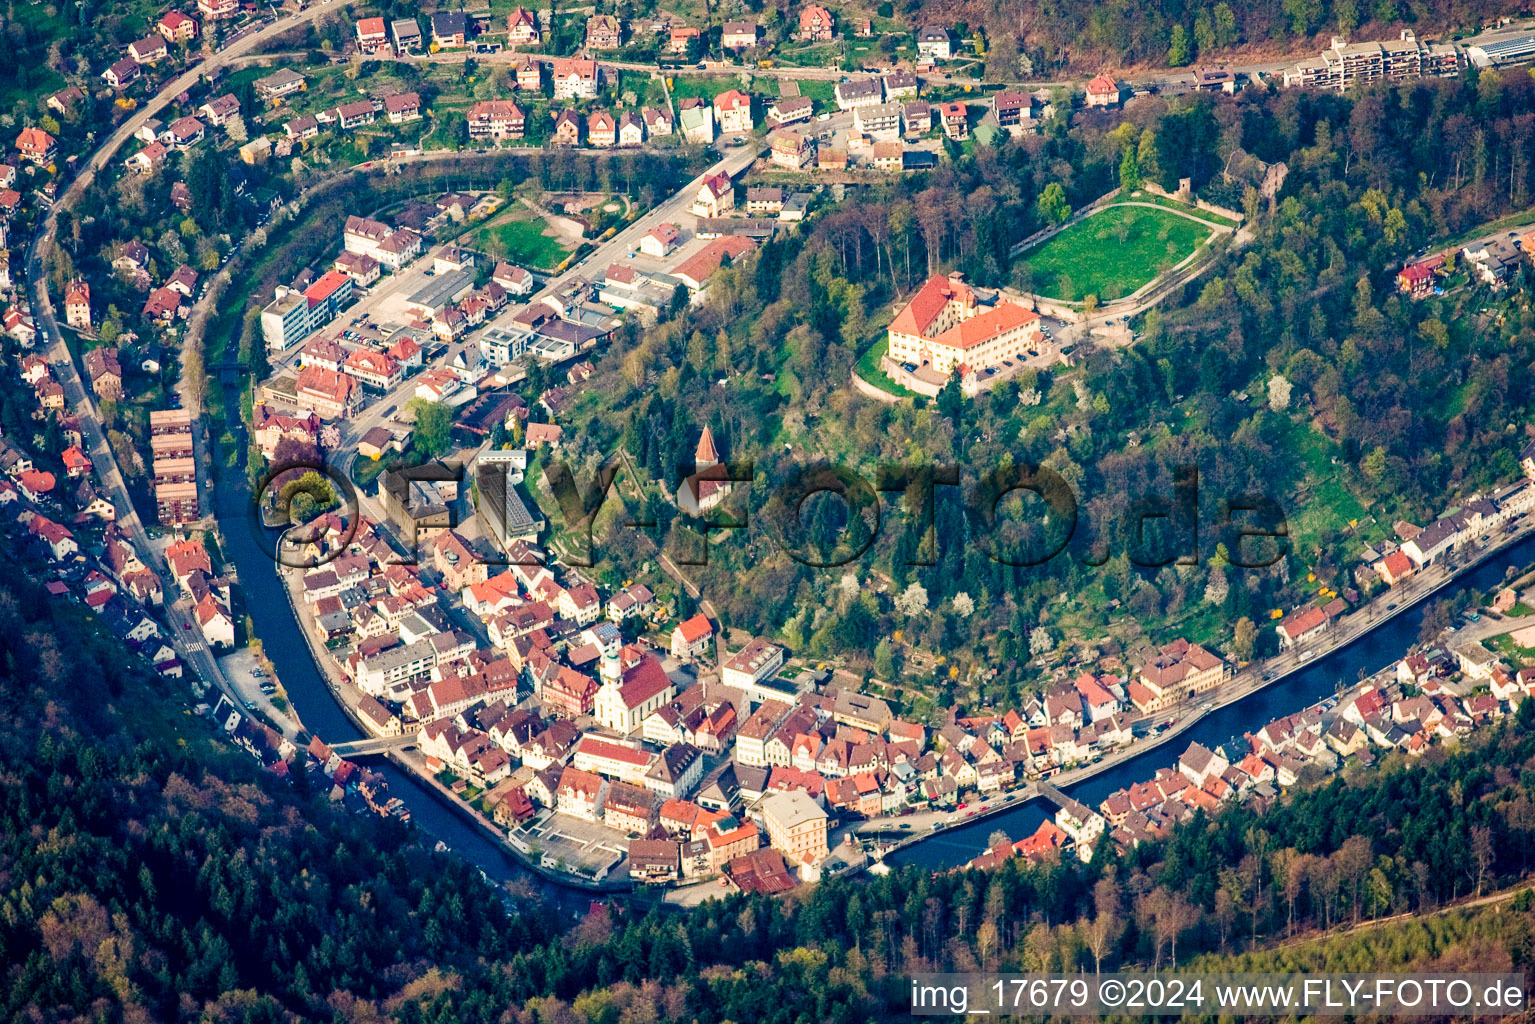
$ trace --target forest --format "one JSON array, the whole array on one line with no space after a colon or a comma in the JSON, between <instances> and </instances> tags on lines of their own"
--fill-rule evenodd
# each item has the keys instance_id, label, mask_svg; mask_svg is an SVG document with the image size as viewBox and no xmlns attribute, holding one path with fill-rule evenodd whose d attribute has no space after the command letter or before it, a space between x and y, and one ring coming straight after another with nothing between
<instances>
[{"instance_id":1,"label":"forest","mask_svg":"<svg viewBox=\"0 0 1535 1024\"><path fill-rule=\"evenodd\" d=\"M1530 957L1531 898L1515 889L1535 852L1535 704L1457 750L1435 747L1415 763L1400 756L1288 794L1264 817L1241 807L1194 821L1122 858L1106 842L1089 865L1074 858L931 876L915 868L810 887L782 900L733 894L682 913L601 906L566 933L529 897L497 891L455 857L432 853L408 827L334 810L324 795L261 771L180 710L187 698L126 659L80 608L47 600L31 582L0 582L0 960L5 1017L40 1021L623 1022L759 1020L773 1024L888 1020L903 1015L907 972L931 970L1086 970L1182 965L1210 969L1314 964L1526 970ZM1449 901L1505 891L1495 917L1463 912L1434 917ZM1422 919L1376 931L1338 931L1404 911ZM1299 946L1275 943L1336 932Z\"/></svg>"},{"instance_id":2,"label":"forest","mask_svg":"<svg viewBox=\"0 0 1535 1024\"><path fill-rule=\"evenodd\" d=\"M1075 643L1112 653L1143 638L1164 642L1179 631L1248 659L1273 637L1255 624L1325 587L1347 587L1363 541L1386 537L1396 517L1424 523L1463 496L1513 478L1535 402L1529 380L1528 268L1505 299L1472 286L1417 304L1397 297L1393 278L1407 256L1530 206L1535 84L1525 73L1484 74L1382 87L1349 96L1250 90L1230 100L1142 98L1123 112L1053 122L1042 135L975 150L932 173L855 192L808 227L728 269L689 316L619 337L563 451L583 480L618 447L667 488L708 423L727 458L754 462L758 481L731 511L746 527L720 532L697 576L728 623L779 636L809 656L885 653L886 668L914 645L951 655L950 671L987 673L978 695L1001 702L1026 691L1041 654ZM1251 238L1138 322L1141 338L1123 349L1081 348L1079 365L1021 378L969 402L955 392L886 407L849 388L849 373L904 297L931 272L957 270L984 287L1028 280L1026 265L1008 266L1007 248L1045 223L1038 199L1055 184L1075 208L1109 191L1126 171L1169 186L1188 176L1201 195L1248 213ZM1060 474L1078 495L1080 556L1019 568L991 559L973 540L990 530L950 488L936 488L936 529L926 537L893 510L864 556L836 569L813 569L787 558L765 529L764 502L791 467L817 460L844 464L872 485L879 465L921 463L984 472L993 467L1038 463ZM1137 498L1170 494L1179 467L1196 468L1206 523L1224 520L1218 498L1257 492L1273 499L1289 518L1288 554L1262 570L1237 568L1215 530L1201 531L1197 564L1143 569L1128 559ZM634 516L604 512L614 575L633 576L645 552L618 541ZM701 542L669 526L664 501L645 510L696 557ZM808 507L835 537L840 501ZM1269 200L1257 188L1283 164L1283 185ZM943 678L931 689L941 708L955 692ZM1026 542L1031 529L1021 511L1008 528Z\"/></svg>"}]
</instances>

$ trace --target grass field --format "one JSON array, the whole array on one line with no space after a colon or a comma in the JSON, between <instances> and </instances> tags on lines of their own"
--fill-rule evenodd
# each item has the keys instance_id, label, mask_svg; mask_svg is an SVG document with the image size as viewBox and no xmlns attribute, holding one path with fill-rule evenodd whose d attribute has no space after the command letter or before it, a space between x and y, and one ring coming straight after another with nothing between
<instances>
[{"instance_id":1,"label":"grass field","mask_svg":"<svg viewBox=\"0 0 1535 1024\"><path fill-rule=\"evenodd\" d=\"M513 208L510 212L500 215L476 231L470 244L497 258L540 270L551 270L557 267L570 251L552 231L548 224L525 209Z\"/></svg>"},{"instance_id":2,"label":"grass field","mask_svg":"<svg viewBox=\"0 0 1535 1024\"><path fill-rule=\"evenodd\" d=\"M856 372L867 382L892 394L902 397L913 397L916 393L891 379L880 366L888 345L888 335L882 333L878 340L863 353L856 366Z\"/></svg>"},{"instance_id":3,"label":"grass field","mask_svg":"<svg viewBox=\"0 0 1535 1024\"><path fill-rule=\"evenodd\" d=\"M1196 251L1209 235L1209 229L1170 210L1132 206L1108 206L1020 255L1033 274L1025 289L1041 295L1074 302L1094 294L1102 303L1131 294Z\"/></svg>"}]
</instances>

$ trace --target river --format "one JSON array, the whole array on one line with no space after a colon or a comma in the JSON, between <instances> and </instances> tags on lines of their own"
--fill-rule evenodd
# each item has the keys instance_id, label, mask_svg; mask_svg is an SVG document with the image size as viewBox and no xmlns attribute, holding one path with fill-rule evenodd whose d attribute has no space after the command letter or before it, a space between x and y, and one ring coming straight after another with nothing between
<instances>
[{"instance_id":1,"label":"river","mask_svg":"<svg viewBox=\"0 0 1535 1024\"><path fill-rule=\"evenodd\" d=\"M1271 720L1299 710L1335 693L1340 681L1352 685L1362 671L1368 675L1401 658L1417 640L1426 603L1419 603L1341 648L1256 693L1210 713L1178 738L1063 790L1093 809L1110 793L1151 777L1159 768L1171 766L1189 743L1198 742L1210 748L1255 730ZM1000 830L1015 840L1032 833L1056 808L1045 800L1034 800L1006 812L937 833L892 854L885 861L892 866L915 865L937 871L961 865L983 851L992 832ZM1451 597L1469 588L1486 591L1502 584L1508 565L1524 566L1535 560L1535 539L1533 535L1494 555L1433 595L1434 600Z\"/></svg>"}]
</instances>

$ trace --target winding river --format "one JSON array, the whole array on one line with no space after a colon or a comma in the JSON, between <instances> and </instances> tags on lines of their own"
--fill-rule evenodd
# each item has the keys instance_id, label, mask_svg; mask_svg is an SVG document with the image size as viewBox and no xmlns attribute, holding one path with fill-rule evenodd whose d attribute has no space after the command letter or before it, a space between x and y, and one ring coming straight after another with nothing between
<instances>
[{"instance_id":1,"label":"winding river","mask_svg":"<svg viewBox=\"0 0 1535 1024\"><path fill-rule=\"evenodd\" d=\"M1335 693L1340 682L1353 683L1361 671L1370 674L1401 658L1417 640L1426 605L1422 603L1401 612L1364 635L1267 687L1205 716L1180 737L1065 789L1066 793L1094 809L1108 794L1152 777L1158 768L1171 766L1189 743L1198 742L1210 748L1256 729L1275 718L1297 711ZM911 864L938 871L962 864L983 851L991 834L999 829L1015 840L1030 834L1056 810L1053 804L1037 799L1009 811L940 832L893 853L885 861L893 867ZM1486 591L1503 584L1508 565L1524 566L1535 560L1535 536L1531 536L1492 556L1433 595L1434 600L1449 598L1468 589Z\"/></svg>"}]
</instances>

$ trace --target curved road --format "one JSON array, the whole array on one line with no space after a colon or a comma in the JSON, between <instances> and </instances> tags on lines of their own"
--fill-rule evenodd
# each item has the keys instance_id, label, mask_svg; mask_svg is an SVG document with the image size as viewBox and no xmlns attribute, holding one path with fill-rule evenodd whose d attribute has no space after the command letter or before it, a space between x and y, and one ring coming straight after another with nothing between
<instances>
[{"instance_id":1,"label":"curved road","mask_svg":"<svg viewBox=\"0 0 1535 1024\"><path fill-rule=\"evenodd\" d=\"M48 213L33 240L27 255L28 288L32 298L34 319L45 340L45 355L64 390L68 407L78 415L84 449L92 461L100 490L111 500L118 511L118 522L144 564L158 573L168 599L165 608L173 643L185 664L207 683L216 687L239 707L245 701L225 676L197 626L190 603L184 596L171 601L178 588L158 549L152 545L130 497L115 456L108 443L93 396L86 389L62 334L48 292L44 261L55 242L58 210L73 208L101 170L144 123L210 71L244 55L263 42L315 18L325 10L344 10L344 4L333 7L318 5L294 16L283 18L245 36L177 76L114 131L91 156L62 197ZM271 715L290 739L297 739L297 733L284 715Z\"/></svg>"}]
</instances>

